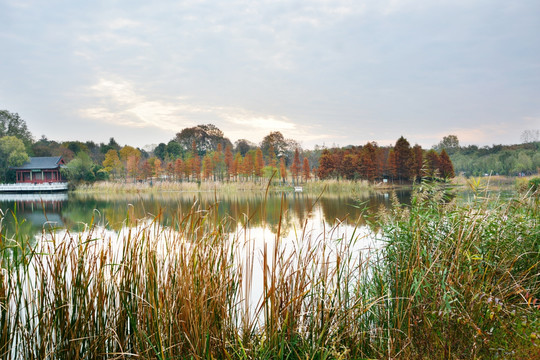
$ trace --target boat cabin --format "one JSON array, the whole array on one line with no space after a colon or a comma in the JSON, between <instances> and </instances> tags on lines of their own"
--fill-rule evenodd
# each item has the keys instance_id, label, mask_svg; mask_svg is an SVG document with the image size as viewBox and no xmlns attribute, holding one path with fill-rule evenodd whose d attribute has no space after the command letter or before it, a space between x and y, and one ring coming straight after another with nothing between
<instances>
[{"instance_id":1,"label":"boat cabin","mask_svg":"<svg viewBox=\"0 0 540 360\"><path fill-rule=\"evenodd\" d=\"M47 183L63 182L67 181L62 176L59 169L65 166L65 162L61 156L55 157L30 157L29 161L21 166L11 168L16 171L16 183L31 183L36 184Z\"/></svg>"}]
</instances>

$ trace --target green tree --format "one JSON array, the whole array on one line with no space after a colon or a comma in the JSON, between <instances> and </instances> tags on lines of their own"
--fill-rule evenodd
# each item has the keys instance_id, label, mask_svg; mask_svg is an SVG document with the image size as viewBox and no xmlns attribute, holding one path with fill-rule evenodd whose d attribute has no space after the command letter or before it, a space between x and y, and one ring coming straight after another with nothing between
<instances>
[{"instance_id":1,"label":"green tree","mask_svg":"<svg viewBox=\"0 0 540 360\"><path fill-rule=\"evenodd\" d=\"M28 152L33 141L32 135L28 129L25 121L16 113L11 113L6 110L0 110L0 137L9 136L13 136L21 140Z\"/></svg>"},{"instance_id":2,"label":"green tree","mask_svg":"<svg viewBox=\"0 0 540 360\"><path fill-rule=\"evenodd\" d=\"M272 132L264 137L260 145L262 151L264 156L270 159L274 158L273 157L271 149L277 158L282 158L286 154L287 150L287 142L281 132L277 131Z\"/></svg>"},{"instance_id":3,"label":"green tree","mask_svg":"<svg viewBox=\"0 0 540 360\"><path fill-rule=\"evenodd\" d=\"M235 142L235 151L240 153L243 158L247 153L247 152L257 147L256 144L255 144L248 140L244 139L240 139Z\"/></svg>"},{"instance_id":4,"label":"green tree","mask_svg":"<svg viewBox=\"0 0 540 360\"><path fill-rule=\"evenodd\" d=\"M432 147L439 152L445 149L448 154L453 154L459 150L460 148L458 137L455 135L447 135L449 136L444 136L442 140L436 146Z\"/></svg>"},{"instance_id":5,"label":"green tree","mask_svg":"<svg viewBox=\"0 0 540 360\"><path fill-rule=\"evenodd\" d=\"M184 129L179 133L177 133L175 139L181 146L183 150L187 152L192 146L194 141L199 152L198 155L203 156L208 152L217 150L217 146L221 143L223 148L231 144L230 140L224 137L224 133L213 124L209 124L205 125L200 125L193 127Z\"/></svg>"},{"instance_id":6,"label":"green tree","mask_svg":"<svg viewBox=\"0 0 540 360\"><path fill-rule=\"evenodd\" d=\"M9 168L23 165L26 162L30 160L26 152L24 142L20 139L14 136L5 136L0 139L0 171L1 181L5 181L9 179L8 178Z\"/></svg>"},{"instance_id":7,"label":"green tree","mask_svg":"<svg viewBox=\"0 0 540 360\"><path fill-rule=\"evenodd\" d=\"M179 143L173 140L172 140L167 143L166 150L166 156L167 156L169 160L175 160L182 157L184 155L184 151Z\"/></svg>"},{"instance_id":8,"label":"green tree","mask_svg":"<svg viewBox=\"0 0 540 360\"><path fill-rule=\"evenodd\" d=\"M73 160L69 162L63 170L63 174L69 181L76 182L80 182L84 181L89 182L95 181L96 177L94 171L95 165L89 155L85 151L80 151Z\"/></svg>"},{"instance_id":9,"label":"green tree","mask_svg":"<svg viewBox=\"0 0 540 360\"><path fill-rule=\"evenodd\" d=\"M162 160L165 160L166 158L166 149L167 145L164 143L160 143L153 151L154 155L158 158Z\"/></svg>"}]
</instances>

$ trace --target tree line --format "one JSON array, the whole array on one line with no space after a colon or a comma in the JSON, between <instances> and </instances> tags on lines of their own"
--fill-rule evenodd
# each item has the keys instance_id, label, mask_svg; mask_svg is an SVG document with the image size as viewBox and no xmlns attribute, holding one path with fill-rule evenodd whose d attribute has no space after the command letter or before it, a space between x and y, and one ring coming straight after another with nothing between
<instances>
[{"instance_id":1,"label":"tree line","mask_svg":"<svg viewBox=\"0 0 540 360\"><path fill-rule=\"evenodd\" d=\"M416 178L427 176L454 177L453 165L446 150L424 150L418 145L411 147L406 138L400 137L394 146L381 147L374 142L369 142L363 146L352 146L328 149L317 146L312 150L304 150L294 139L286 139L280 131L270 132L258 145L244 138L233 143L213 124L200 125L183 129L167 142L161 143L150 151L128 145L120 146L113 137L106 143L72 141L56 142L43 136L35 142L25 123L18 114L2 110L0 114L0 148L2 181L14 180L8 171L9 167L21 165L28 160L28 156L62 156L67 164L63 171L65 177L74 182L85 181L112 180L146 181L154 179L165 179L176 181L261 181L272 178L284 182L291 181L295 184L313 179L365 179L371 181L382 181L386 179L400 181L410 181Z\"/></svg>"},{"instance_id":2,"label":"tree line","mask_svg":"<svg viewBox=\"0 0 540 360\"><path fill-rule=\"evenodd\" d=\"M330 178L361 179L372 181L380 181L385 179L394 181L409 181L426 177L432 177L451 178L455 176L453 165L447 153L444 149L439 153L432 149L428 151L424 150L417 144L411 147L409 142L402 136L398 139L394 147L380 147L374 142L369 142L363 146L353 146L342 149L324 149L319 160L318 177L322 179Z\"/></svg>"},{"instance_id":3,"label":"tree line","mask_svg":"<svg viewBox=\"0 0 540 360\"><path fill-rule=\"evenodd\" d=\"M467 176L496 175L517 176L523 176L536 174L540 172L540 142L538 131L530 130L525 130L521 136L523 143L515 145L496 145L480 147L474 145L464 146L460 146L459 141L456 135L451 135L445 136L441 142L434 147L434 149L447 151L454 166L456 173L461 173Z\"/></svg>"}]
</instances>

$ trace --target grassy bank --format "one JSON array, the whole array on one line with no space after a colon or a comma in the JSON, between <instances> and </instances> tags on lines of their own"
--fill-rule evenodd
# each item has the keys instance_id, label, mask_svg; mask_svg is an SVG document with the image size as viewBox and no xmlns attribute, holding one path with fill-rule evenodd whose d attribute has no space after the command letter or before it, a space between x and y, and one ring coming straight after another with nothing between
<instances>
[{"instance_id":1,"label":"grassy bank","mask_svg":"<svg viewBox=\"0 0 540 360\"><path fill-rule=\"evenodd\" d=\"M102 181L89 184L81 184L77 185L74 191L78 193L148 193L171 192L211 192L218 191L222 193L255 192L266 192L268 189L272 191L294 191L294 187L292 181L285 184L279 181L274 181L269 185L267 180L259 181L224 182L220 181L186 182L161 181L147 182L122 182ZM347 193L364 192L378 187L364 180L359 181L341 180L322 180L320 181L312 181L301 183L303 191L319 195L322 191Z\"/></svg>"},{"instance_id":2,"label":"grassy bank","mask_svg":"<svg viewBox=\"0 0 540 360\"><path fill-rule=\"evenodd\" d=\"M540 310L531 306L535 297L540 297L540 243L539 198L529 193L516 200L503 202L478 196L467 204L457 204L447 199L442 191L424 184L417 191L410 206L395 206L392 211L382 213L373 228L383 228L379 236L386 245L377 251L361 252L355 247L355 238L334 242L302 234L294 244L277 239L255 251L247 228L231 235L224 230L229 226L214 217L216 208L192 209L179 216L173 228L161 228L157 219L140 221L127 214L125 230L117 234L90 225L84 233L45 232L36 247L29 246L28 239L3 231L0 246L0 358L5 359L136 359L334 359L409 358L428 359L533 358L539 355ZM264 269L256 279L252 269L260 263ZM253 287L261 287L260 293L254 299Z\"/></svg>"}]
</instances>

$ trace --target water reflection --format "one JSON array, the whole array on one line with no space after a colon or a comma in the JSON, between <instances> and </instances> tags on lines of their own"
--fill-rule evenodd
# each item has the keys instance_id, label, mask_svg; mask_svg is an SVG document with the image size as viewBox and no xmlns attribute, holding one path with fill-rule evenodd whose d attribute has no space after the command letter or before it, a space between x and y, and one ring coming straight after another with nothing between
<instances>
[{"instance_id":1,"label":"water reflection","mask_svg":"<svg viewBox=\"0 0 540 360\"><path fill-rule=\"evenodd\" d=\"M390 208L392 196L388 193L368 192L351 196L340 194L326 194L316 196L305 193L236 193L232 194L212 192L202 193L164 193L128 194L88 194L82 195L68 194L42 194L6 195L0 196L0 208L5 215L3 222L3 232L13 234L16 230L31 236L53 227L65 228L71 230L79 230L91 222L113 230L120 230L126 223L126 219L139 219L156 216L162 226L176 226L193 207L202 210L217 207L213 213L217 221L228 220L222 222L230 232L234 231L237 223L251 227L262 227L268 229L274 234L280 231L281 235L286 235L293 229L302 228L307 221L325 222L329 226L342 222L353 225L364 225L367 218L375 213L382 207ZM396 194L400 202L409 202L410 192L402 191Z\"/></svg>"}]
</instances>

